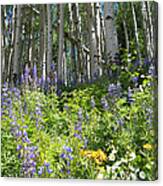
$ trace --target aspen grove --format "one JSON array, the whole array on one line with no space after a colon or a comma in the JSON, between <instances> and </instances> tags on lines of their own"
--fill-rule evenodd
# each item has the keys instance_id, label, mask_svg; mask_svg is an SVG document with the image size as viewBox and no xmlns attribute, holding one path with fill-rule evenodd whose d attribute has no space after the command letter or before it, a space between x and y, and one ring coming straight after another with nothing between
<instances>
[{"instance_id":1,"label":"aspen grove","mask_svg":"<svg viewBox=\"0 0 163 186\"><path fill-rule=\"evenodd\" d=\"M1 132L1 141L2 145L1 162L2 176L17 177L35 177L97 179L155 180L157 176L157 80L158 57L157 48L158 37L157 33L158 27L157 3L152 1L128 2L114 2L103 2L79 3L45 4L1 5L1 12Z\"/></svg>"}]
</instances>

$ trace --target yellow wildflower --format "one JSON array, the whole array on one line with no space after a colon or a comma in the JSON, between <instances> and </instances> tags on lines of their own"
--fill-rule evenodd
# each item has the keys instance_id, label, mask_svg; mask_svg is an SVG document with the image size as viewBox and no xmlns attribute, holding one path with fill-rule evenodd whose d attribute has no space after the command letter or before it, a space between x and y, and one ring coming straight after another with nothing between
<instances>
[{"instance_id":1,"label":"yellow wildflower","mask_svg":"<svg viewBox=\"0 0 163 186\"><path fill-rule=\"evenodd\" d=\"M96 163L100 165L100 164L104 163L102 162L107 160L107 157L105 153L100 149L96 151L92 150L81 150L80 152L81 156L85 156L85 157L93 159Z\"/></svg>"},{"instance_id":2,"label":"yellow wildflower","mask_svg":"<svg viewBox=\"0 0 163 186\"><path fill-rule=\"evenodd\" d=\"M144 149L151 150L152 149L152 145L147 143L148 144L144 144L143 147Z\"/></svg>"}]
</instances>

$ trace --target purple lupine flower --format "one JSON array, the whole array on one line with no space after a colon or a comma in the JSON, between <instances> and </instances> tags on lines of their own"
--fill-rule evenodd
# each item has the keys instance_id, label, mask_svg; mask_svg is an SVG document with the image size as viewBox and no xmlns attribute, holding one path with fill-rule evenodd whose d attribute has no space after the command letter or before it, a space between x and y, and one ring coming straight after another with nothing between
<instances>
[{"instance_id":1,"label":"purple lupine flower","mask_svg":"<svg viewBox=\"0 0 163 186\"><path fill-rule=\"evenodd\" d=\"M78 113L78 119L81 120L83 119L82 112L82 108L79 108Z\"/></svg>"},{"instance_id":2,"label":"purple lupine flower","mask_svg":"<svg viewBox=\"0 0 163 186\"><path fill-rule=\"evenodd\" d=\"M88 139L86 137L84 140L84 149L87 148L88 143Z\"/></svg>"},{"instance_id":3,"label":"purple lupine flower","mask_svg":"<svg viewBox=\"0 0 163 186\"><path fill-rule=\"evenodd\" d=\"M115 84L117 85L113 84L110 84L108 88L108 92L111 97L119 97L121 94L121 87L120 83Z\"/></svg>"},{"instance_id":4,"label":"purple lupine flower","mask_svg":"<svg viewBox=\"0 0 163 186\"><path fill-rule=\"evenodd\" d=\"M37 81L37 68L36 63L34 63L33 72L33 78L36 83Z\"/></svg>"},{"instance_id":5,"label":"purple lupine flower","mask_svg":"<svg viewBox=\"0 0 163 186\"><path fill-rule=\"evenodd\" d=\"M147 65L151 64L150 63L149 59L145 58L144 60L144 64Z\"/></svg>"},{"instance_id":6,"label":"purple lupine flower","mask_svg":"<svg viewBox=\"0 0 163 186\"><path fill-rule=\"evenodd\" d=\"M67 157L69 160L73 160L73 157L72 156L68 154Z\"/></svg>"},{"instance_id":7,"label":"purple lupine flower","mask_svg":"<svg viewBox=\"0 0 163 186\"><path fill-rule=\"evenodd\" d=\"M107 98L102 97L104 98L101 98L101 103L102 105L104 110L107 110L109 106L108 107L108 103L106 99Z\"/></svg>"},{"instance_id":8,"label":"purple lupine flower","mask_svg":"<svg viewBox=\"0 0 163 186\"><path fill-rule=\"evenodd\" d=\"M153 110L150 106L149 108L146 108L146 120L148 125L152 126L153 122L153 118L154 114Z\"/></svg>"},{"instance_id":9,"label":"purple lupine flower","mask_svg":"<svg viewBox=\"0 0 163 186\"><path fill-rule=\"evenodd\" d=\"M23 84L24 82L24 75L22 74L21 73L20 84Z\"/></svg>"},{"instance_id":10,"label":"purple lupine flower","mask_svg":"<svg viewBox=\"0 0 163 186\"><path fill-rule=\"evenodd\" d=\"M50 84L50 80L51 81L49 76L48 78L47 76L47 83Z\"/></svg>"},{"instance_id":11,"label":"purple lupine flower","mask_svg":"<svg viewBox=\"0 0 163 186\"><path fill-rule=\"evenodd\" d=\"M2 95L2 97L8 97L8 93L4 92Z\"/></svg>"},{"instance_id":12,"label":"purple lupine flower","mask_svg":"<svg viewBox=\"0 0 163 186\"><path fill-rule=\"evenodd\" d=\"M134 65L136 67L138 67L140 64L140 60L135 60Z\"/></svg>"},{"instance_id":13,"label":"purple lupine flower","mask_svg":"<svg viewBox=\"0 0 163 186\"><path fill-rule=\"evenodd\" d=\"M86 120L88 121L90 118L88 113L86 113Z\"/></svg>"},{"instance_id":14,"label":"purple lupine flower","mask_svg":"<svg viewBox=\"0 0 163 186\"><path fill-rule=\"evenodd\" d=\"M82 139L81 134L74 133L74 137L75 137L81 140Z\"/></svg>"},{"instance_id":15,"label":"purple lupine flower","mask_svg":"<svg viewBox=\"0 0 163 186\"><path fill-rule=\"evenodd\" d=\"M37 163L34 161L33 160L31 164L34 168L35 167Z\"/></svg>"},{"instance_id":16,"label":"purple lupine flower","mask_svg":"<svg viewBox=\"0 0 163 186\"><path fill-rule=\"evenodd\" d=\"M53 171L53 170L49 168L47 168L47 171L50 175Z\"/></svg>"},{"instance_id":17,"label":"purple lupine flower","mask_svg":"<svg viewBox=\"0 0 163 186\"><path fill-rule=\"evenodd\" d=\"M23 134L24 136L28 136L26 131L24 129Z\"/></svg>"},{"instance_id":18,"label":"purple lupine flower","mask_svg":"<svg viewBox=\"0 0 163 186\"><path fill-rule=\"evenodd\" d=\"M34 151L38 149L38 147L36 146L32 146L31 148L30 146L30 151Z\"/></svg>"},{"instance_id":19,"label":"purple lupine flower","mask_svg":"<svg viewBox=\"0 0 163 186\"><path fill-rule=\"evenodd\" d=\"M26 84L28 84L29 72L28 64L26 64L24 74L24 79Z\"/></svg>"},{"instance_id":20,"label":"purple lupine flower","mask_svg":"<svg viewBox=\"0 0 163 186\"><path fill-rule=\"evenodd\" d=\"M44 162L44 165L47 167L51 166L50 165L50 163L46 162Z\"/></svg>"},{"instance_id":21,"label":"purple lupine flower","mask_svg":"<svg viewBox=\"0 0 163 186\"><path fill-rule=\"evenodd\" d=\"M36 157L34 153L31 153L29 156L30 159L32 159Z\"/></svg>"},{"instance_id":22,"label":"purple lupine flower","mask_svg":"<svg viewBox=\"0 0 163 186\"><path fill-rule=\"evenodd\" d=\"M91 106L93 109L95 106L95 102L94 97L91 97L91 102L90 100Z\"/></svg>"},{"instance_id":23,"label":"purple lupine flower","mask_svg":"<svg viewBox=\"0 0 163 186\"><path fill-rule=\"evenodd\" d=\"M128 103L130 103L130 104L134 102L133 96L132 95L132 91L130 87L128 89L128 93L127 100L128 98Z\"/></svg>"},{"instance_id":24,"label":"purple lupine flower","mask_svg":"<svg viewBox=\"0 0 163 186\"><path fill-rule=\"evenodd\" d=\"M57 95L60 96L61 96L62 92L62 90L61 89L57 89Z\"/></svg>"},{"instance_id":25,"label":"purple lupine flower","mask_svg":"<svg viewBox=\"0 0 163 186\"><path fill-rule=\"evenodd\" d=\"M155 74L155 68L152 64L149 68L148 73L150 75L153 77Z\"/></svg>"},{"instance_id":26,"label":"purple lupine flower","mask_svg":"<svg viewBox=\"0 0 163 186\"><path fill-rule=\"evenodd\" d=\"M41 108L36 106L36 110L35 108L36 112L37 115L42 115Z\"/></svg>"},{"instance_id":27,"label":"purple lupine flower","mask_svg":"<svg viewBox=\"0 0 163 186\"><path fill-rule=\"evenodd\" d=\"M18 151L22 149L22 145L17 145L16 151L17 150Z\"/></svg>"},{"instance_id":28,"label":"purple lupine flower","mask_svg":"<svg viewBox=\"0 0 163 186\"><path fill-rule=\"evenodd\" d=\"M23 138L22 137L22 141L25 143L29 143L28 144L30 143L30 139L26 136Z\"/></svg>"},{"instance_id":29,"label":"purple lupine flower","mask_svg":"<svg viewBox=\"0 0 163 186\"><path fill-rule=\"evenodd\" d=\"M25 126L21 127L25 129L29 127L26 125Z\"/></svg>"},{"instance_id":30,"label":"purple lupine flower","mask_svg":"<svg viewBox=\"0 0 163 186\"><path fill-rule=\"evenodd\" d=\"M55 69L55 64L51 64L50 67L53 72Z\"/></svg>"},{"instance_id":31,"label":"purple lupine flower","mask_svg":"<svg viewBox=\"0 0 163 186\"><path fill-rule=\"evenodd\" d=\"M34 167L33 166L31 170L32 176L35 172L36 174L36 168Z\"/></svg>"},{"instance_id":32,"label":"purple lupine flower","mask_svg":"<svg viewBox=\"0 0 163 186\"><path fill-rule=\"evenodd\" d=\"M70 166L70 161L67 161L67 166Z\"/></svg>"},{"instance_id":33,"label":"purple lupine flower","mask_svg":"<svg viewBox=\"0 0 163 186\"><path fill-rule=\"evenodd\" d=\"M120 126L123 126L124 125L124 121L122 119L118 119L117 122Z\"/></svg>"},{"instance_id":34,"label":"purple lupine flower","mask_svg":"<svg viewBox=\"0 0 163 186\"><path fill-rule=\"evenodd\" d=\"M75 125L75 130L80 131L82 130L82 124L79 120L76 126Z\"/></svg>"},{"instance_id":35,"label":"purple lupine flower","mask_svg":"<svg viewBox=\"0 0 163 186\"><path fill-rule=\"evenodd\" d=\"M43 166L39 168L38 175L42 175L43 173L44 167Z\"/></svg>"},{"instance_id":36,"label":"purple lupine flower","mask_svg":"<svg viewBox=\"0 0 163 186\"><path fill-rule=\"evenodd\" d=\"M41 79L41 87L44 87L45 83L45 78L42 74Z\"/></svg>"},{"instance_id":37,"label":"purple lupine flower","mask_svg":"<svg viewBox=\"0 0 163 186\"><path fill-rule=\"evenodd\" d=\"M135 85L138 81L138 77L136 76L132 78L133 83L135 83Z\"/></svg>"},{"instance_id":38,"label":"purple lupine flower","mask_svg":"<svg viewBox=\"0 0 163 186\"><path fill-rule=\"evenodd\" d=\"M63 153L59 156L64 159L68 156L64 153Z\"/></svg>"},{"instance_id":39,"label":"purple lupine flower","mask_svg":"<svg viewBox=\"0 0 163 186\"><path fill-rule=\"evenodd\" d=\"M70 174L70 170L67 170L67 174Z\"/></svg>"},{"instance_id":40,"label":"purple lupine flower","mask_svg":"<svg viewBox=\"0 0 163 186\"><path fill-rule=\"evenodd\" d=\"M21 130L17 130L16 137L21 137L22 135L22 131Z\"/></svg>"},{"instance_id":41,"label":"purple lupine flower","mask_svg":"<svg viewBox=\"0 0 163 186\"><path fill-rule=\"evenodd\" d=\"M8 90L8 86L7 82L5 82L2 87L2 91L5 92L9 91Z\"/></svg>"},{"instance_id":42,"label":"purple lupine flower","mask_svg":"<svg viewBox=\"0 0 163 186\"><path fill-rule=\"evenodd\" d=\"M60 172L63 173L65 171L62 169L60 169Z\"/></svg>"},{"instance_id":43,"label":"purple lupine flower","mask_svg":"<svg viewBox=\"0 0 163 186\"><path fill-rule=\"evenodd\" d=\"M70 153L72 152L72 148L67 146L63 146L63 149Z\"/></svg>"},{"instance_id":44,"label":"purple lupine flower","mask_svg":"<svg viewBox=\"0 0 163 186\"><path fill-rule=\"evenodd\" d=\"M68 105L64 105L64 109L67 110L69 109Z\"/></svg>"},{"instance_id":45,"label":"purple lupine flower","mask_svg":"<svg viewBox=\"0 0 163 186\"><path fill-rule=\"evenodd\" d=\"M18 159L21 159L22 157L21 153L18 154Z\"/></svg>"}]
</instances>

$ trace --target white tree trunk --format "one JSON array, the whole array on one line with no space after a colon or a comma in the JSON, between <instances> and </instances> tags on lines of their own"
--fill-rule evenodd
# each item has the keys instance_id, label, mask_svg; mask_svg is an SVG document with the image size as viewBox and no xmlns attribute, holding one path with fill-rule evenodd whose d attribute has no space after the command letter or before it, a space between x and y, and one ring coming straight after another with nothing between
<instances>
[{"instance_id":1,"label":"white tree trunk","mask_svg":"<svg viewBox=\"0 0 163 186\"><path fill-rule=\"evenodd\" d=\"M96 3L95 5L96 9L96 33L97 47L96 45L97 50L96 54L97 58L97 64L95 68L96 70L94 71L98 71L100 77L102 75L101 60L101 37L100 33L101 29L100 16L100 3Z\"/></svg>"},{"instance_id":2,"label":"white tree trunk","mask_svg":"<svg viewBox=\"0 0 163 186\"><path fill-rule=\"evenodd\" d=\"M147 1L146 4L147 2L147 7L149 22L150 35L151 45L151 59L153 59L154 55L154 31L152 19L152 14L150 4L151 3Z\"/></svg>"},{"instance_id":3,"label":"white tree trunk","mask_svg":"<svg viewBox=\"0 0 163 186\"><path fill-rule=\"evenodd\" d=\"M77 40L77 54L78 58L77 63L77 80L80 84L81 81L82 67L83 64L81 63L83 63L82 58L82 51L81 36L82 35L81 30L81 17L79 13L79 4L77 3L75 3L74 8L74 20L75 32L75 36Z\"/></svg>"},{"instance_id":4,"label":"white tree trunk","mask_svg":"<svg viewBox=\"0 0 163 186\"><path fill-rule=\"evenodd\" d=\"M5 34L4 27L5 27L4 20L4 12L3 8L0 8L0 16L1 14L0 24L1 28L0 26L0 32L1 46L1 62L2 66L1 64L2 70L1 68L2 75L2 79L4 80L6 75L5 68L6 64L5 63L5 37L4 32Z\"/></svg>"},{"instance_id":5,"label":"white tree trunk","mask_svg":"<svg viewBox=\"0 0 163 186\"><path fill-rule=\"evenodd\" d=\"M44 26L43 27L43 31L44 45L43 59L43 63L42 68L43 66L42 71L43 79L45 82L46 78L46 64L47 60L46 56L47 52L46 54L47 50L47 43L46 32L47 34L46 29L47 31L46 24L46 14L45 5L43 8L43 22Z\"/></svg>"},{"instance_id":6,"label":"white tree trunk","mask_svg":"<svg viewBox=\"0 0 163 186\"><path fill-rule=\"evenodd\" d=\"M21 33L20 35L21 19L21 11L22 5L17 5L17 9L16 22L16 31L15 40L14 49L14 53L13 68L13 74L16 75L16 79L18 77L19 63L19 57L20 53L19 52L20 41L20 37Z\"/></svg>"},{"instance_id":7,"label":"white tree trunk","mask_svg":"<svg viewBox=\"0 0 163 186\"><path fill-rule=\"evenodd\" d=\"M59 18L59 44L58 59L58 78L59 82L62 82L63 80L62 74L63 64L63 57L64 41L64 6L65 5L61 4L59 6L59 15L60 13Z\"/></svg>"},{"instance_id":8,"label":"white tree trunk","mask_svg":"<svg viewBox=\"0 0 163 186\"><path fill-rule=\"evenodd\" d=\"M126 21L123 19L122 21L125 35L126 48L128 52L129 50L129 41L128 32L126 24Z\"/></svg>"},{"instance_id":9,"label":"white tree trunk","mask_svg":"<svg viewBox=\"0 0 163 186\"><path fill-rule=\"evenodd\" d=\"M96 37L94 23L94 5L93 3L89 3L87 9L89 14L88 21L89 36L89 40L90 54L90 73L92 81L94 79L95 71L95 65L96 61L95 57L96 51Z\"/></svg>"},{"instance_id":10,"label":"white tree trunk","mask_svg":"<svg viewBox=\"0 0 163 186\"><path fill-rule=\"evenodd\" d=\"M72 80L73 82L73 79L77 79L76 68L75 55L74 50L75 52L75 47L74 43L71 42L70 45L71 55L70 53L71 57L71 70L69 70L73 73L71 74ZM68 4L69 16L69 28L70 36L73 37L74 35L74 29L73 16L72 7L72 3L70 3Z\"/></svg>"},{"instance_id":11,"label":"white tree trunk","mask_svg":"<svg viewBox=\"0 0 163 186\"><path fill-rule=\"evenodd\" d=\"M136 17L135 10L133 2L131 2L131 6L133 19L134 24L135 36L137 48L139 60L141 60L141 54L140 50L139 39L138 30Z\"/></svg>"},{"instance_id":12,"label":"white tree trunk","mask_svg":"<svg viewBox=\"0 0 163 186\"><path fill-rule=\"evenodd\" d=\"M114 3L112 2L105 2L104 5L104 11L105 23L105 27L106 31L105 32L106 48L106 51L107 61L110 57L113 60L115 56L116 53L118 53L118 45L117 34L115 26L114 13Z\"/></svg>"},{"instance_id":13,"label":"white tree trunk","mask_svg":"<svg viewBox=\"0 0 163 186\"><path fill-rule=\"evenodd\" d=\"M146 50L147 54L147 55L150 61L151 57L151 45L150 32L148 22L148 16L147 11L146 2L143 1L142 4L142 8L143 22L143 27L145 34L144 33L145 37L146 46L147 50L146 48L147 52Z\"/></svg>"},{"instance_id":14,"label":"white tree trunk","mask_svg":"<svg viewBox=\"0 0 163 186\"><path fill-rule=\"evenodd\" d=\"M52 20L51 13L51 9L49 4L47 4L47 11L48 25L48 40L47 55L47 75L49 75L50 71L50 66L52 63L52 25L51 18Z\"/></svg>"}]
</instances>

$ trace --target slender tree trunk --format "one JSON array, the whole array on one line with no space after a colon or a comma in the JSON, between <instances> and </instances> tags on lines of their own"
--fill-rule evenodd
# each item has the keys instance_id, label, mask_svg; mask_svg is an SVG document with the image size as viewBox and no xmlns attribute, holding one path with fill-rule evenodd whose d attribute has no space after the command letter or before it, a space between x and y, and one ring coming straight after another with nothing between
<instances>
[{"instance_id":1,"label":"slender tree trunk","mask_svg":"<svg viewBox=\"0 0 163 186\"><path fill-rule=\"evenodd\" d=\"M48 3L47 5L47 11L48 25L48 40L47 55L47 74L49 77L50 71L50 66L52 63L52 24L51 19L52 21L51 12L51 7Z\"/></svg>"},{"instance_id":2,"label":"slender tree trunk","mask_svg":"<svg viewBox=\"0 0 163 186\"><path fill-rule=\"evenodd\" d=\"M104 62L105 62L107 58L106 53L106 40L105 42L106 34L105 30L106 31L105 27L104 16L104 15L102 7L100 10L100 15L101 29L101 41L100 39L101 45L100 43L101 47L101 51L102 59L101 60L102 74L104 74L104 70L106 70L102 67L104 67Z\"/></svg>"},{"instance_id":3,"label":"slender tree trunk","mask_svg":"<svg viewBox=\"0 0 163 186\"><path fill-rule=\"evenodd\" d=\"M155 78L156 76L158 82L158 3L156 2L149 2L153 4L151 6L153 7L152 12L152 16L153 20L152 18L153 30L153 49L154 47L153 56L153 61L155 68L156 74ZM156 121L157 119L157 107L158 97L157 99L158 95L157 94L158 84L156 83L155 87L156 85L155 93L156 91L155 97L156 95L156 104L155 102L156 106L155 108L156 116Z\"/></svg>"},{"instance_id":4,"label":"slender tree trunk","mask_svg":"<svg viewBox=\"0 0 163 186\"><path fill-rule=\"evenodd\" d=\"M152 55L151 50L151 42L150 35L149 24L148 20L147 9L146 2L143 1L142 4L142 8L143 22L144 35L145 39L146 47L146 54L149 60L151 60Z\"/></svg>"},{"instance_id":5,"label":"slender tree trunk","mask_svg":"<svg viewBox=\"0 0 163 186\"><path fill-rule=\"evenodd\" d=\"M5 56L6 58L5 53L5 37L4 32L5 34L4 29L5 26L4 21L4 9L2 8L0 8L1 10L1 25L0 23L1 27L1 33L0 31L1 35L1 59L2 67L1 65L2 69L1 70L2 74L1 72L2 76L2 81L4 82L6 78L6 73L5 68L7 67L6 65L6 61Z\"/></svg>"},{"instance_id":6,"label":"slender tree trunk","mask_svg":"<svg viewBox=\"0 0 163 186\"><path fill-rule=\"evenodd\" d=\"M70 54L71 52L71 57L72 71L72 77L73 81L77 79L77 70L75 58L75 46L73 42L71 42L71 49L69 50L71 50ZM74 29L73 17L72 8L72 3L70 3L68 4L69 12L69 28L70 36L73 37Z\"/></svg>"},{"instance_id":7,"label":"slender tree trunk","mask_svg":"<svg viewBox=\"0 0 163 186\"><path fill-rule=\"evenodd\" d=\"M122 20L124 32L125 34L125 38L126 48L129 53L129 39L127 27L126 22L124 19Z\"/></svg>"},{"instance_id":8,"label":"slender tree trunk","mask_svg":"<svg viewBox=\"0 0 163 186\"><path fill-rule=\"evenodd\" d=\"M34 25L33 24L34 20L33 13L31 13L31 17L29 21L30 27L31 28L30 31L31 29L29 36L29 41L30 39L29 44L29 62L31 65L32 67L33 65L33 57L35 57L31 54L33 54L34 47L33 49L34 35L34 27L33 29Z\"/></svg>"},{"instance_id":9,"label":"slender tree trunk","mask_svg":"<svg viewBox=\"0 0 163 186\"><path fill-rule=\"evenodd\" d=\"M120 3L120 9L123 13L122 18L122 22L125 36L125 42L127 51L129 52L129 46L130 48L129 43L129 38L127 26L126 21L126 13L127 7L124 7L124 4L121 5Z\"/></svg>"},{"instance_id":10,"label":"slender tree trunk","mask_svg":"<svg viewBox=\"0 0 163 186\"><path fill-rule=\"evenodd\" d=\"M112 2L105 2L104 5L104 10L105 24L106 34L105 32L106 48L106 52L107 60L108 62L109 58L112 60L114 59L116 53L118 53L118 45L117 34L114 21L114 3Z\"/></svg>"},{"instance_id":11,"label":"slender tree trunk","mask_svg":"<svg viewBox=\"0 0 163 186\"><path fill-rule=\"evenodd\" d=\"M15 84L19 75L19 68L20 70L19 66L20 66L19 62L19 58L20 54L19 51L20 47L19 49L20 43L20 37L21 33L20 35L21 27L21 11L22 5L17 5L17 9L16 22L16 32L15 39L14 50L14 54L13 69L13 80Z\"/></svg>"},{"instance_id":12,"label":"slender tree trunk","mask_svg":"<svg viewBox=\"0 0 163 186\"><path fill-rule=\"evenodd\" d=\"M153 29L154 25L153 27L152 16L152 15L150 4L152 3L147 1L146 4L147 2L147 9L149 21L149 27L150 33L151 47L151 61L153 59L154 55L154 27Z\"/></svg>"},{"instance_id":13,"label":"slender tree trunk","mask_svg":"<svg viewBox=\"0 0 163 186\"><path fill-rule=\"evenodd\" d=\"M41 74L43 65L44 50L44 18L45 16L43 14L44 5L40 5L40 41L39 54L38 59L39 57L40 69L40 73L39 76Z\"/></svg>"},{"instance_id":14,"label":"slender tree trunk","mask_svg":"<svg viewBox=\"0 0 163 186\"><path fill-rule=\"evenodd\" d=\"M67 86L67 69L66 56L66 49L67 51L66 47L67 49L66 44L66 40L64 46L65 48L63 50L63 70L62 68L63 75L62 73L63 81L64 85Z\"/></svg>"},{"instance_id":15,"label":"slender tree trunk","mask_svg":"<svg viewBox=\"0 0 163 186\"><path fill-rule=\"evenodd\" d=\"M73 10L74 16L73 15L74 19L75 33L75 36L77 40L77 60L78 58L77 63L77 80L80 84L81 80L82 72L82 52L81 48L82 50L81 37L81 18L79 12L79 4L77 3L75 3L73 8L74 12Z\"/></svg>"},{"instance_id":16,"label":"slender tree trunk","mask_svg":"<svg viewBox=\"0 0 163 186\"><path fill-rule=\"evenodd\" d=\"M58 83L62 83L63 79L62 75L63 61L63 57L64 41L64 4L60 4L59 7L59 43L58 58L58 65L57 63L58 68L57 72L58 74L57 73L58 77Z\"/></svg>"},{"instance_id":17,"label":"slender tree trunk","mask_svg":"<svg viewBox=\"0 0 163 186\"><path fill-rule=\"evenodd\" d=\"M100 3L96 3L95 5L96 11L96 35L97 47L96 45L97 51L96 55L97 57L97 65L96 69L97 67L99 72L100 77L102 75L101 60L101 37L100 33L101 29L100 16Z\"/></svg>"},{"instance_id":18,"label":"slender tree trunk","mask_svg":"<svg viewBox=\"0 0 163 186\"><path fill-rule=\"evenodd\" d=\"M13 58L14 48L15 36L15 32L16 24L15 26L16 16L15 18L16 14L16 5L13 5L13 10L12 25L12 29L11 42L11 46L9 55L8 64L7 75L8 79L11 79L12 69L11 67L13 63Z\"/></svg>"},{"instance_id":19,"label":"slender tree trunk","mask_svg":"<svg viewBox=\"0 0 163 186\"><path fill-rule=\"evenodd\" d=\"M88 24L89 36L89 40L90 56L90 72L91 80L95 79L94 78L95 72L95 62L96 58L95 60L96 48L96 38L94 24L94 5L93 3L89 3L87 6L88 18Z\"/></svg>"},{"instance_id":20,"label":"slender tree trunk","mask_svg":"<svg viewBox=\"0 0 163 186\"><path fill-rule=\"evenodd\" d=\"M135 35L136 43L138 54L139 60L141 60L141 55L139 41L138 29L137 24L136 15L134 6L133 2L131 2L132 16L133 16L134 28Z\"/></svg>"},{"instance_id":21,"label":"slender tree trunk","mask_svg":"<svg viewBox=\"0 0 163 186\"><path fill-rule=\"evenodd\" d=\"M46 29L47 31L46 24L46 13L45 6L44 4L43 11L43 21L44 25L43 29L44 43L44 48L43 57L42 72L44 82L46 79L46 63L47 65L46 61L47 63L47 57L46 59L47 55L46 56L47 52L46 54L47 50L47 37L46 39L47 35Z\"/></svg>"}]
</instances>

